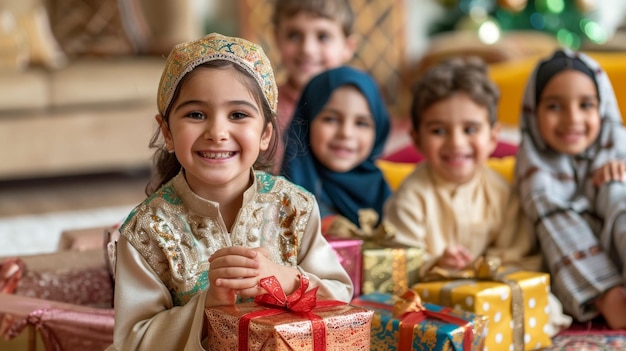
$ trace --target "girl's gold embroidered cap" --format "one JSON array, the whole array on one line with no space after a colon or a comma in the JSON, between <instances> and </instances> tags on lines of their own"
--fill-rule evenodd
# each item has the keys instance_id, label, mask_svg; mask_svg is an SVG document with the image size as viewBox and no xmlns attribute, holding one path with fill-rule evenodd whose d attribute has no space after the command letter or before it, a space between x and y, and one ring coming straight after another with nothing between
<instances>
[{"instance_id":1,"label":"girl's gold embroidered cap","mask_svg":"<svg viewBox=\"0 0 626 351\"><path fill-rule=\"evenodd\" d=\"M175 90L184 76L198 66L209 61L220 60L227 60L241 67L252 75L263 92L264 97L275 115L277 111L277 88L271 63L261 47L242 38L225 36L218 33L211 33L197 40L176 45L169 54L166 63L159 85L157 97L157 106L160 114L164 115L172 101Z\"/></svg>"}]
</instances>

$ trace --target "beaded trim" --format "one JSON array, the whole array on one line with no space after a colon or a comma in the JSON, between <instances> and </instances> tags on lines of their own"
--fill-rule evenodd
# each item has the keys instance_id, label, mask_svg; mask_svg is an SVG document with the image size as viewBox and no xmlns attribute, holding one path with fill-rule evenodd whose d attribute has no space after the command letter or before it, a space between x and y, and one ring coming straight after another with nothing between
<instances>
[{"instance_id":1,"label":"beaded trim","mask_svg":"<svg viewBox=\"0 0 626 351\"><path fill-rule=\"evenodd\" d=\"M253 77L261 89L266 101L276 116L277 109L277 88L271 64L261 47L242 38L230 37L215 33L211 33L197 40L176 45L169 54L166 63L159 85L157 97L157 105L159 113L163 115L171 103L176 89L183 77L201 64L216 60L226 60L241 67Z\"/></svg>"}]
</instances>

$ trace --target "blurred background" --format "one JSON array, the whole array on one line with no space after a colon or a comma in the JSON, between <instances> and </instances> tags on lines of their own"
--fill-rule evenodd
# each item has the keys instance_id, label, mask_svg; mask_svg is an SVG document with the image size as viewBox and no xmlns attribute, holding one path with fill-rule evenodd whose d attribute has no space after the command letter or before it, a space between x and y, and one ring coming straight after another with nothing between
<instances>
[{"instance_id":1,"label":"blurred background","mask_svg":"<svg viewBox=\"0 0 626 351\"><path fill-rule=\"evenodd\" d=\"M173 45L214 31L246 38L262 45L274 63L278 81L282 79L280 60L274 48L271 22L272 0L0 0L0 256L54 251L64 230L112 225L122 220L132 207L144 198L144 187L149 179L152 152L147 144L155 131L156 89L166 55ZM425 68L445 58L457 55L478 55L488 62L503 95L499 112L509 139L515 142L520 94L529 70L538 59L563 46L592 53L603 62L614 82L622 108L625 104L626 67L626 1L615 0L351 0L356 16L355 30L360 39L357 52L351 64L370 72L379 83L392 113L395 137L391 139L387 152L394 151L409 142L406 133L409 88Z\"/></svg>"}]
</instances>

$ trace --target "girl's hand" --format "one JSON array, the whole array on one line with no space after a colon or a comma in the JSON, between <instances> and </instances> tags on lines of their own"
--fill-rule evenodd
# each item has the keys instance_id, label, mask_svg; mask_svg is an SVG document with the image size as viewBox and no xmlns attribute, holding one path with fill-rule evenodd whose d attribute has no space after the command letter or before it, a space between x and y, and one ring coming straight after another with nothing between
<instances>
[{"instance_id":1,"label":"girl's hand","mask_svg":"<svg viewBox=\"0 0 626 351\"><path fill-rule=\"evenodd\" d=\"M465 248L461 246L452 246L447 248L439 259L436 264L438 266L446 269L450 269L459 270L467 267L471 263L473 259L471 253Z\"/></svg>"},{"instance_id":2,"label":"girl's hand","mask_svg":"<svg viewBox=\"0 0 626 351\"><path fill-rule=\"evenodd\" d=\"M257 256L261 256L256 250L243 247L229 247L218 250L209 258L210 266L208 273L210 283L205 303L205 307L234 304L237 296L237 291L255 288L259 278L259 261Z\"/></svg>"},{"instance_id":3,"label":"girl's hand","mask_svg":"<svg viewBox=\"0 0 626 351\"><path fill-rule=\"evenodd\" d=\"M619 160L613 160L615 161L610 161L594 171L592 175L592 182L594 186L599 187L610 181L626 181L626 162Z\"/></svg>"},{"instance_id":4,"label":"girl's hand","mask_svg":"<svg viewBox=\"0 0 626 351\"><path fill-rule=\"evenodd\" d=\"M254 248L253 251L257 253L255 259L258 263L258 275L254 285L250 288L239 289L236 294L246 297L250 297L262 294L267 293L264 289L258 286L258 281L263 278L271 276L275 276L281 285L286 295L288 295L295 291L299 284L298 276L300 273L297 268L278 264L275 263L269 259L267 251L263 248Z\"/></svg>"}]
</instances>

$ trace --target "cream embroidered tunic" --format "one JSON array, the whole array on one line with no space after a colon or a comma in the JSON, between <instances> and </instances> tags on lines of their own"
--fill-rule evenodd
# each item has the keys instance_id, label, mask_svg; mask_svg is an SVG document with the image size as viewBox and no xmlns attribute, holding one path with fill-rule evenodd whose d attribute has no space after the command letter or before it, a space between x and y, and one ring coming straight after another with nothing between
<instances>
[{"instance_id":1,"label":"cream embroidered tunic","mask_svg":"<svg viewBox=\"0 0 626 351\"><path fill-rule=\"evenodd\" d=\"M494 171L485 166L480 169L472 180L462 185L452 184L436 176L427 163L423 162L405 179L398 189L386 203L384 209L384 218L398 229L394 240L398 243L411 246L421 247L425 248L424 265L420 271L422 275L426 274L449 246L460 245L468 249L475 258L484 253L499 257L505 263L521 265L528 269L538 270L540 266L539 256L529 256L535 248L535 239L532 234L520 208L518 198L507 181Z\"/></svg>"},{"instance_id":2,"label":"cream embroidered tunic","mask_svg":"<svg viewBox=\"0 0 626 351\"><path fill-rule=\"evenodd\" d=\"M120 229L121 235L117 245L115 304L116 313L113 350L203 350L201 338L204 326L204 310L206 291L208 287L208 259L215 251L230 245L267 248L271 261L288 266L298 266L308 275L311 287L319 287L318 294L320 298L349 301L352 295L352 283L330 246L321 234L319 211L314 198L310 193L280 177L261 172L252 172L253 184L243 195L243 203L230 234L225 226L217 203L206 200L194 194L181 173L133 210Z\"/></svg>"}]
</instances>

